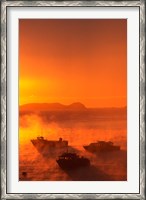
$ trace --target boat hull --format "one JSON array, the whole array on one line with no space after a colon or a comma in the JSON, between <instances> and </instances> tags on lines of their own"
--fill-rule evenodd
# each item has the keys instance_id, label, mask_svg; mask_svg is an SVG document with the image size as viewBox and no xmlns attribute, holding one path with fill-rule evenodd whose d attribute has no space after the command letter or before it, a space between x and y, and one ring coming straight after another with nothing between
<instances>
[{"instance_id":1,"label":"boat hull","mask_svg":"<svg viewBox=\"0 0 146 200\"><path fill-rule=\"evenodd\" d=\"M83 146L86 151L87 149L87 151L92 153L105 152L119 151L120 150L120 146L116 146L102 147L98 148L100 147Z\"/></svg>"},{"instance_id":2,"label":"boat hull","mask_svg":"<svg viewBox=\"0 0 146 200\"><path fill-rule=\"evenodd\" d=\"M70 170L77 169L82 167L86 167L90 166L90 161L88 159L84 158L83 159L71 160L56 160L56 161L61 168L65 170Z\"/></svg>"},{"instance_id":3,"label":"boat hull","mask_svg":"<svg viewBox=\"0 0 146 200\"><path fill-rule=\"evenodd\" d=\"M30 141L32 142L32 143L39 153L43 155L43 156L47 156L61 153L67 150L68 146L68 142L66 141L56 141L40 140L35 139Z\"/></svg>"}]
</instances>

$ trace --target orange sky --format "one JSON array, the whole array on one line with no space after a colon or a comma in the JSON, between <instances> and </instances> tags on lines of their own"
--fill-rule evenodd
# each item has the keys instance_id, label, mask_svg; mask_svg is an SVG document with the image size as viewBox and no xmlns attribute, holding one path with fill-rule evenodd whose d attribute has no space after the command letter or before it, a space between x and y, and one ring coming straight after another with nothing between
<instances>
[{"instance_id":1,"label":"orange sky","mask_svg":"<svg viewBox=\"0 0 146 200\"><path fill-rule=\"evenodd\" d=\"M127 20L121 19L108 20L86 19L50 19L46 20L30 19L21 19L19 22L19 74L20 80L19 84L20 104L36 102L50 102L48 103L58 102L64 104L70 104L74 102L80 102L89 107L119 107L127 105Z\"/></svg>"}]
</instances>

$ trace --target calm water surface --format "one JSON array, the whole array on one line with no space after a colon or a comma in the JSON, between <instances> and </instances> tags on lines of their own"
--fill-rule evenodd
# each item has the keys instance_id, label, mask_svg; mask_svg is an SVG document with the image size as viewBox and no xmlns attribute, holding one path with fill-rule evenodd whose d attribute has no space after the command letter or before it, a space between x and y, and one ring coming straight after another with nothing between
<instances>
[{"instance_id":1,"label":"calm water surface","mask_svg":"<svg viewBox=\"0 0 146 200\"><path fill-rule=\"evenodd\" d=\"M61 111L57 111L37 113L24 113L20 115L20 127L19 132L20 136L19 151L19 179L22 181L82 181L127 181L127 133L126 129L127 125L126 120L126 112L122 110L100 110L92 109L85 112L73 111L67 112ZM89 168L81 168L77 170L71 171L66 172L61 169L56 162L57 155L53 156L51 154L46 158L41 155L35 148L32 144L30 140L35 138L38 136L42 136L49 140L58 140L61 136L64 140L68 140L69 144L70 145L75 148L78 153L90 159L91 165ZM83 145L89 144L98 140L103 140L107 141L111 140L116 145L121 145L121 151L96 154L90 153L84 150Z\"/></svg>"}]
</instances>

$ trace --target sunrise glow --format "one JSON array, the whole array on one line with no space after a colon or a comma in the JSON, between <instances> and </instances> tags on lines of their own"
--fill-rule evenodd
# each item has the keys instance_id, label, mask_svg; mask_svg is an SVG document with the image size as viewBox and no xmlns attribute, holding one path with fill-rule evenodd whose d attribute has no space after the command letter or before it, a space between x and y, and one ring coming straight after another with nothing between
<instances>
[{"instance_id":1,"label":"sunrise glow","mask_svg":"<svg viewBox=\"0 0 146 200\"><path fill-rule=\"evenodd\" d=\"M68 105L74 102L81 102L88 107L122 107L127 105L127 41L127 23L125 19L117 20L92 20L83 19L72 20L62 19L54 20L48 20L30 19L26 20L20 19L19 22L19 50L19 71L20 77L19 88L20 96L19 101L20 105L28 103L38 102L40 103L49 102L47 103L57 102Z\"/></svg>"}]
</instances>

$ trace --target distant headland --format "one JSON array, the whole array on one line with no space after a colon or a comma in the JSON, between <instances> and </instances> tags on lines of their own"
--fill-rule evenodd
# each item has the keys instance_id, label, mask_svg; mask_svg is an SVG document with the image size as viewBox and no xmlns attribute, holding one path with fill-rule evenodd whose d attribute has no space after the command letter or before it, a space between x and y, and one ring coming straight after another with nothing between
<instances>
[{"instance_id":1,"label":"distant headland","mask_svg":"<svg viewBox=\"0 0 146 200\"><path fill-rule=\"evenodd\" d=\"M79 102L76 102L68 105L66 105L59 103L30 103L24 104L19 106L19 111L21 112L30 111L31 112L36 111L34 112L39 111L86 111L90 109L91 110L95 109L99 111L109 111L113 110L111 111L121 110L125 111L127 110L127 106L121 107L102 107L92 108L88 108L83 104Z\"/></svg>"},{"instance_id":2,"label":"distant headland","mask_svg":"<svg viewBox=\"0 0 146 200\"><path fill-rule=\"evenodd\" d=\"M87 109L84 104L83 104L79 102L74 102L76 103L73 103L69 105L64 105L60 103L30 103L22 105L18 108L20 108L20 111L29 111L27 110L31 111L36 110L40 111L44 111L57 110L55 111L64 110L87 110Z\"/></svg>"}]
</instances>

